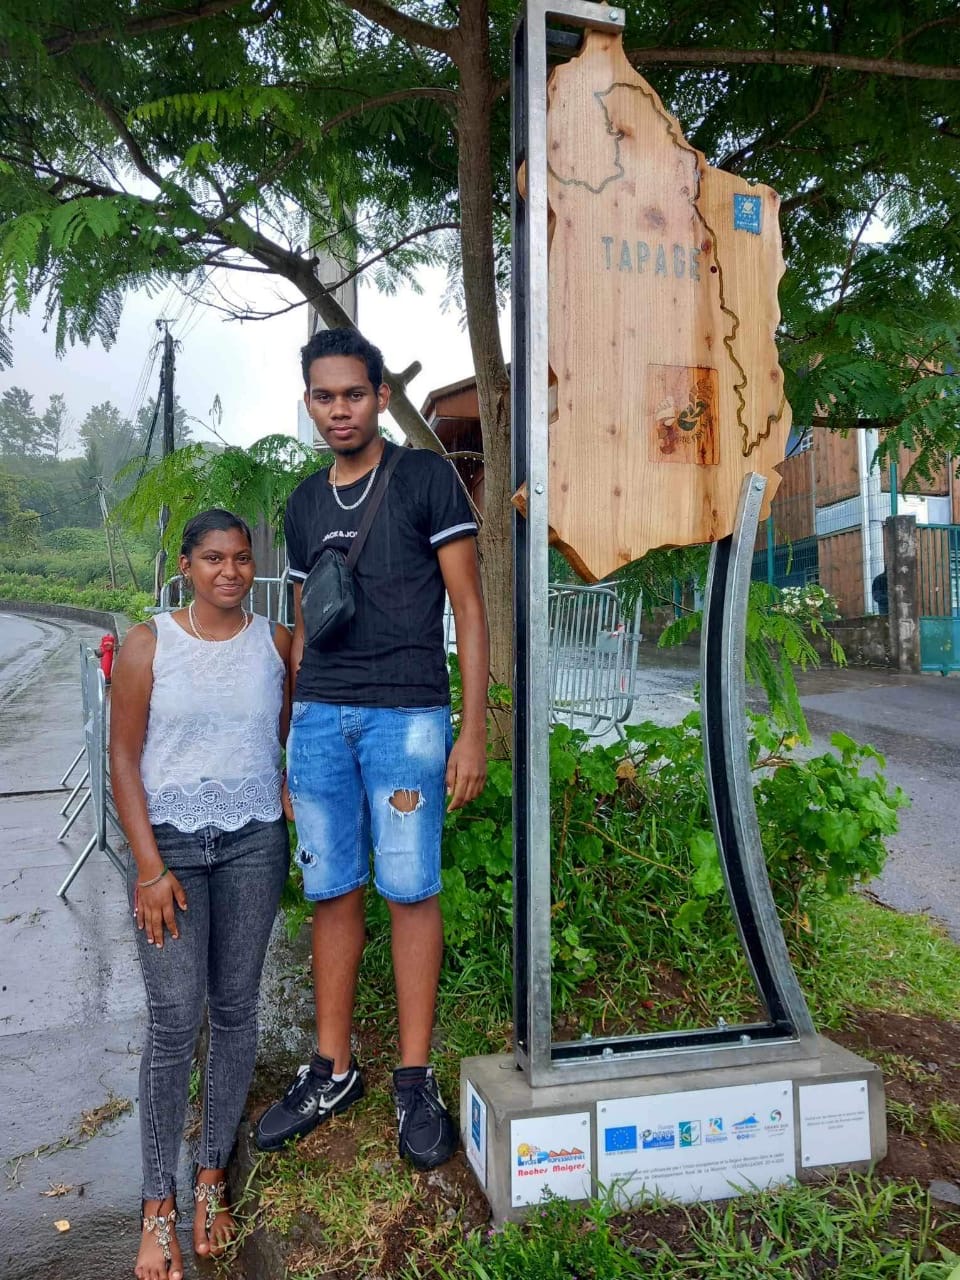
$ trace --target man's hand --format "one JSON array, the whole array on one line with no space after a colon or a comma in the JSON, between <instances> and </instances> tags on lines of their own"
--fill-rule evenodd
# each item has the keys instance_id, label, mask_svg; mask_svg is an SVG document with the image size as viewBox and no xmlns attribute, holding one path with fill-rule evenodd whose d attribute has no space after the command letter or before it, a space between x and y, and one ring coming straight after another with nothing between
<instances>
[{"instance_id":1,"label":"man's hand","mask_svg":"<svg viewBox=\"0 0 960 1280\"><path fill-rule=\"evenodd\" d=\"M179 937L175 913L175 905L184 911L188 908L185 892L174 874L169 871L157 883L143 888L138 886L135 891L134 911L137 927L145 931L148 942L163 948L165 925L173 940Z\"/></svg>"},{"instance_id":2,"label":"man's hand","mask_svg":"<svg viewBox=\"0 0 960 1280\"><path fill-rule=\"evenodd\" d=\"M455 743L449 756L446 774L446 791L450 798L447 811L451 812L462 807L479 796L486 782L487 770L485 734L469 735L461 734Z\"/></svg>"},{"instance_id":3,"label":"man's hand","mask_svg":"<svg viewBox=\"0 0 960 1280\"><path fill-rule=\"evenodd\" d=\"M292 801L290 795L286 774L283 779L281 793L281 801L283 813L286 819L291 822L295 822L295 816Z\"/></svg>"}]
</instances>

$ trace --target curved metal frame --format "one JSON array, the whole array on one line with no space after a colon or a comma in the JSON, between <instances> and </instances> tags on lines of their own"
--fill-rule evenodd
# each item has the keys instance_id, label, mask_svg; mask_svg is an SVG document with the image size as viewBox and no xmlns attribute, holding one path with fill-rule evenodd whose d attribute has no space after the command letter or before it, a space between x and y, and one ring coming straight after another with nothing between
<instances>
[{"instance_id":1,"label":"curved metal frame","mask_svg":"<svg viewBox=\"0 0 960 1280\"><path fill-rule=\"evenodd\" d=\"M548 486L548 311L546 115L547 46L569 52L580 43L575 32L548 32L547 21L554 17L570 27L622 30L623 10L577 0L527 0L525 15L514 33L512 172L526 166L526 199L513 198L513 487L527 486L526 516L514 515L514 594L516 637L514 744L514 999L515 1059L533 1086L663 1073L686 1069L816 1057L815 1032L788 957L767 878L753 803L745 724L743 668L746 606L756 522L765 480L751 475L744 483L735 533L714 547L704 617L702 658L704 743L711 811L731 905L746 956L768 1014L767 1021L741 1026L718 1025L703 1029L558 1043L552 1041L550 932L551 898L549 775Z\"/></svg>"}]
</instances>

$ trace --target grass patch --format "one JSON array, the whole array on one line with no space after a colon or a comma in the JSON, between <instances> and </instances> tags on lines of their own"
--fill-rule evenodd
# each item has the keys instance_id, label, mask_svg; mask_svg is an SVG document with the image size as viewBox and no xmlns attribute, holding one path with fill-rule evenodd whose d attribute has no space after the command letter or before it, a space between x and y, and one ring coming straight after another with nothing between
<instances>
[{"instance_id":1,"label":"grass patch","mask_svg":"<svg viewBox=\"0 0 960 1280\"><path fill-rule=\"evenodd\" d=\"M933 1103L929 1108L928 1119L928 1125L931 1133L942 1141L955 1143L960 1142L960 1104L954 1101L942 1100Z\"/></svg>"},{"instance_id":2,"label":"grass patch","mask_svg":"<svg viewBox=\"0 0 960 1280\"><path fill-rule=\"evenodd\" d=\"M475 1233L446 1258L408 1267L405 1279L542 1280L615 1280L619 1277L653 1280L795 1280L799 1277L829 1277L833 1280L864 1280L868 1277L922 1280L948 1280L959 1259L943 1240L956 1226L956 1219L937 1215L922 1188L850 1178L818 1186L798 1187L689 1208L658 1204L627 1215L602 1202L579 1208L554 1200L522 1227L509 1225L500 1233Z\"/></svg>"},{"instance_id":3,"label":"grass patch","mask_svg":"<svg viewBox=\"0 0 960 1280\"><path fill-rule=\"evenodd\" d=\"M880 906L861 895L850 895L825 905L818 921L815 950L825 959L816 965L798 966L798 975L809 1000L814 1018L823 1028L842 1026L851 1005L913 1015L923 1014L951 1021L956 1020L960 1009L960 950L942 928L921 915L904 915Z\"/></svg>"}]
</instances>

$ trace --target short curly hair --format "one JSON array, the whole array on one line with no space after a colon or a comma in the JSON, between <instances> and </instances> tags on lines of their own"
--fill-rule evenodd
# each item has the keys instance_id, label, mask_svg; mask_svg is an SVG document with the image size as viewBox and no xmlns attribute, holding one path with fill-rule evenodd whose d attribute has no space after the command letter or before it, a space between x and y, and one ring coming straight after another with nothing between
<instances>
[{"instance_id":1,"label":"short curly hair","mask_svg":"<svg viewBox=\"0 0 960 1280\"><path fill-rule=\"evenodd\" d=\"M377 388L383 383L383 356L381 351L371 343L357 330L348 328L337 328L318 331L301 350L301 364L305 387L310 390L310 367L314 360L329 356L355 356L364 361L372 387Z\"/></svg>"}]
</instances>

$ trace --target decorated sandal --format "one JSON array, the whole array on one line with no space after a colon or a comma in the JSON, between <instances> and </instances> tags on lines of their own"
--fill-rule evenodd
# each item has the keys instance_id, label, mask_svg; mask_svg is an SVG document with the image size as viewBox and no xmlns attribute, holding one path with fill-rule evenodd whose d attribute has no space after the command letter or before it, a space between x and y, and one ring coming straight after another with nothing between
<instances>
[{"instance_id":1,"label":"decorated sandal","mask_svg":"<svg viewBox=\"0 0 960 1280\"><path fill-rule=\"evenodd\" d=\"M161 1249L165 1262L169 1265L172 1259L170 1246L172 1233L177 1219L177 1211L175 1205L165 1214L145 1214L141 1210L141 1229L155 1236L157 1244Z\"/></svg>"},{"instance_id":2,"label":"decorated sandal","mask_svg":"<svg viewBox=\"0 0 960 1280\"><path fill-rule=\"evenodd\" d=\"M194 1198L196 1204L205 1204L205 1232L208 1237L217 1214L226 1208L226 1181L222 1180L215 1183L196 1182L194 1188Z\"/></svg>"}]
</instances>

